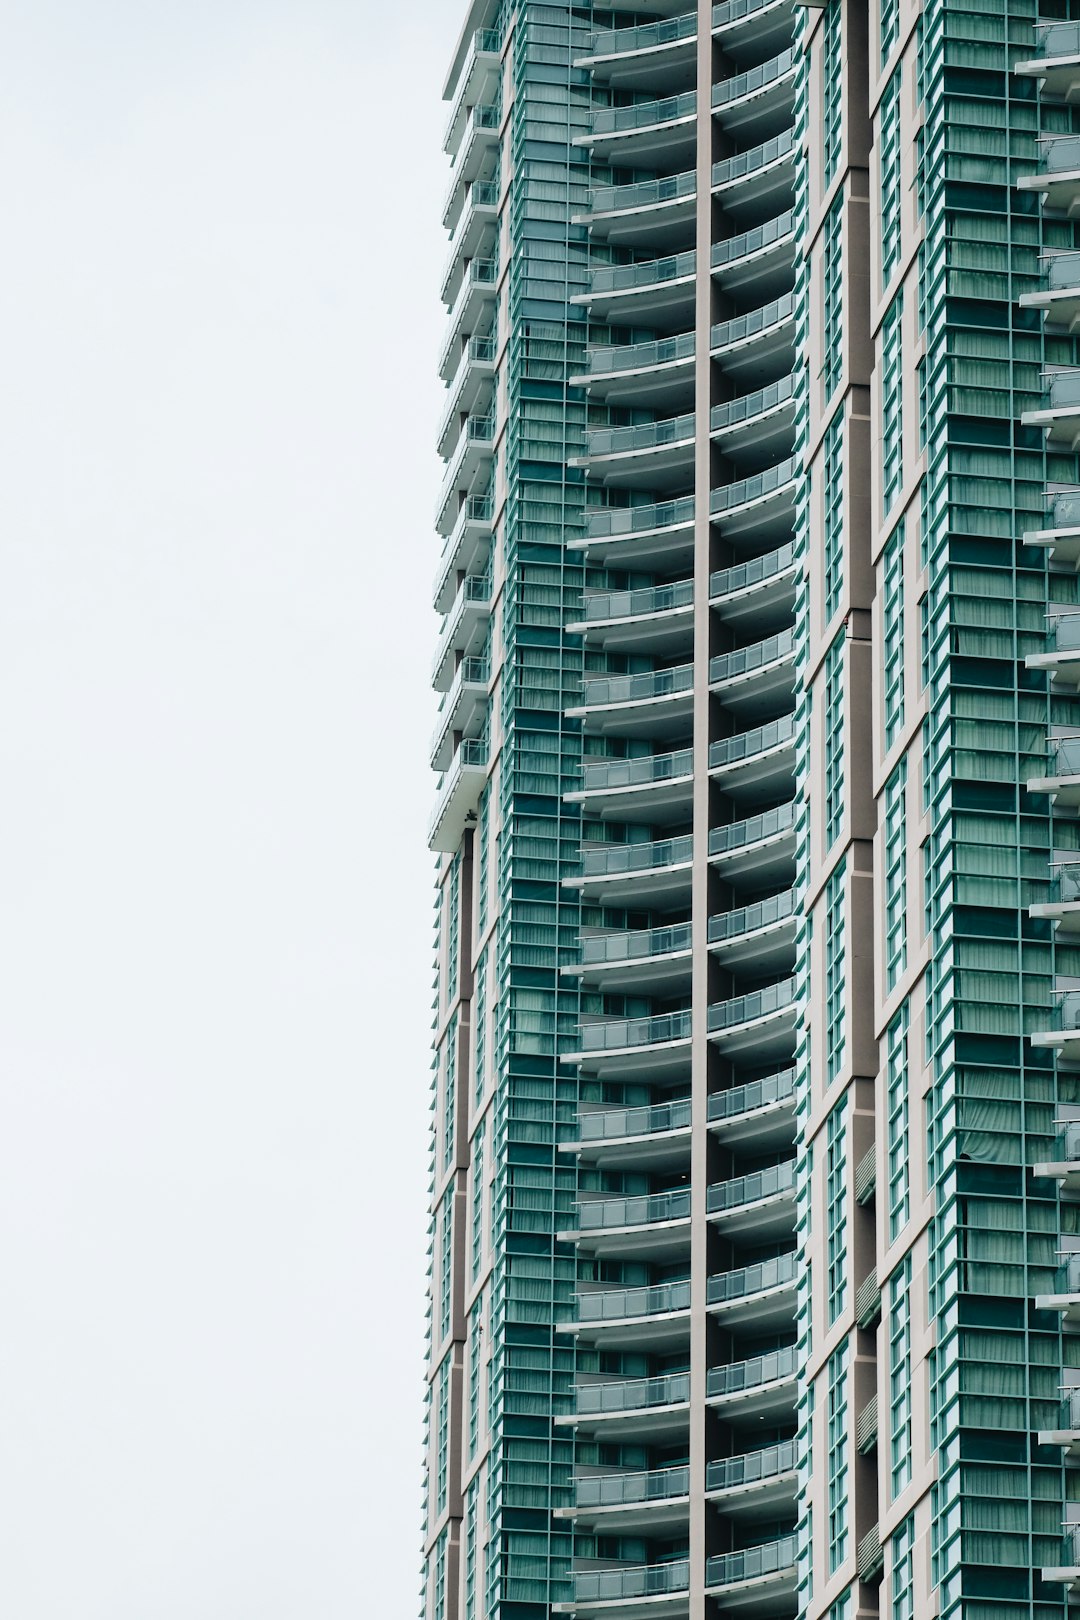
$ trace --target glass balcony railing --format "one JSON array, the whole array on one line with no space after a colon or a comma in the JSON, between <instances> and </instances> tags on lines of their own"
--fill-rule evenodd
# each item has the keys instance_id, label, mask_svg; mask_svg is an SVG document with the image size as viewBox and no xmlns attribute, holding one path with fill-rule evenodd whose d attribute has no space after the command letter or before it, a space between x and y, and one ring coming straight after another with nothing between
<instances>
[{"instance_id":1,"label":"glass balcony railing","mask_svg":"<svg viewBox=\"0 0 1080 1620\"><path fill-rule=\"evenodd\" d=\"M708 1115L710 1122L719 1122L736 1118L776 1104L795 1101L796 1073L795 1068L788 1068L775 1074L712 1094L709 1099Z\"/></svg>"},{"instance_id":2,"label":"glass balcony railing","mask_svg":"<svg viewBox=\"0 0 1080 1620\"><path fill-rule=\"evenodd\" d=\"M712 1589L733 1586L789 1571L794 1577L797 1554L797 1541L795 1536L789 1535L776 1541L752 1548L711 1557L706 1560L706 1589Z\"/></svg>"},{"instance_id":3,"label":"glass balcony railing","mask_svg":"<svg viewBox=\"0 0 1080 1620\"><path fill-rule=\"evenodd\" d=\"M694 496L685 496L671 501L618 507L586 508L586 532L590 539L617 537L672 528L687 527L693 523L695 503Z\"/></svg>"},{"instance_id":4,"label":"glass balcony railing","mask_svg":"<svg viewBox=\"0 0 1080 1620\"><path fill-rule=\"evenodd\" d=\"M491 580L489 574L467 575L462 581L441 626L432 665L432 678L436 678L454 642L469 604L483 605L489 603L491 594Z\"/></svg>"},{"instance_id":5,"label":"glass balcony railing","mask_svg":"<svg viewBox=\"0 0 1080 1620\"><path fill-rule=\"evenodd\" d=\"M585 760L583 767L583 786L586 791L594 792L622 788L647 787L677 780L691 775L693 768L693 749L681 749L670 753L615 759Z\"/></svg>"},{"instance_id":6,"label":"glass balcony railing","mask_svg":"<svg viewBox=\"0 0 1080 1620\"><path fill-rule=\"evenodd\" d=\"M710 945L720 944L758 931L791 918L795 915L795 891L790 889L781 893L710 918L708 925L708 941Z\"/></svg>"},{"instance_id":7,"label":"glass balcony railing","mask_svg":"<svg viewBox=\"0 0 1080 1620\"><path fill-rule=\"evenodd\" d=\"M714 601L780 576L795 566L795 550L793 542L789 542L774 550L751 559L746 562L712 572L709 582L710 599Z\"/></svg>"},{"instance_id":8,"label":"glass balcony railing","mask_svg":"<svg viewBox=\"0 0 1080 1620\"><path fill-rule=\"evenodd\" d=\"M777 162L793 152L797 143L794 129L789 129L765 142L715 163L712 170L712 184L714 188L719 188L744 178Z\"/></svg>"},{"instance_id":9,"label":"glass balcony railing","mask_svg":"<svg viewBox=\"0 0 1080 1620\"><path fill-rule=\"evenodd\" d=\"M793 1192L795 1185L795 1165L793 1159L712 1186L707 1189L707 1209L710 1214L725 1213L776 1196Z\"/></svg>"},{"instance_id":10,"label":"glass balcony railing","mask_svg":"<svg viewBox=\"0 0 1080 1620\"><path fill-rule=\"evenodd\" d=\"M763 89L782 78L794 69L798 56L794 47L789 47L775 57L746 71L715 84L712 93L712 105L715 110Z\"/></svg>"},{"instance_id":11,"label":"glass balcony railing","mask_svg":"<svg viewBox=\"0 0 1080 1620\"><path fill-rule=\"evenodd\" d=\"M690 1283L688 1279L656 1285L619 1289L608 1289L577 1295L577 1319L582 1323L626 1320L664 1315L690 1309Z\"/></svg>"},{"instance_id":12,"label":"glass balcony railing","mask_svg":"<svg viewBox=\"0 0 1080 1620\"><path fill-rule=\"evenodd\" d=\"M593 1143L664 1134L688 1128L691 1122L691 1101L687 1098L667 1103L620 1109L607 1109L593 1113L583 1112L578 1115L578 1131L580 1143Z\"/></svg>"},{"instance_id":13,"label":"glass balcony railing","mask_svg":"<svg viewBox=\"0 0 1080 1620\"><path fill-rule=\"evenodd\" d=\"M1056 1164L1080 1164L1080 1121L1063 1124L1054 1137L1052 1145L1043 1155L1045 1161Z\"/></svg>"},{"instance_id":14,"label":"glass balcony railing","mask_svg":"<svg viewBox=\"0 0 1080 1620\"><path fill-rule=\"evenodd\" d=\"M763 250L773 244L794 236L794 212L787 210L775 218L738 235L727 238L713 245L711 253L711 264L713 269L718 269Z\"/></svg>"},{"instance_id":15,"label":"glass balcony railing","mask_svg":"<svg viewBox=\"0 0 1080 1620\"><path fill-rule=\"evenodd\" d=\"M586 707L651 700L688 692L693 689L693 665L682 665L665 669L618 676L585 676L583 702Z\"/></svg>"},{"instance_id":16,"label":"glass balcony railing","mask_svg":"<svg viewBox=\"0 0 1080 1620\"><path fill-rule=\"evenodd\" d=\"M694 277L696 266L696 250L688 250L678 254L626 264L596 265L591 272L591 292L604 293L635 290Z\"/></svg>"},{"instance_id":17,"label":"glass balcony railing","mask_svg":"<svg viewBox=\"0 0 1080 1620\"><path fill-rule=\"evenodd\" d=\"M1052 1295L1065 1296L1073 1296L1080 1295L1080 1253L1073 1253L1066 1256L1056 1270L1053 1283L1049 1291Z\"/></svg>"},{"instance_id":18,"label":"glass balcony railing","mask_svg":"<svg viewBox=\"0 0 1080 1620\"><path fill-rule=\"evenodd\" d=\"M574 1482L576 1504L577 1508L627 1506L646 1502L681 1498L689 1495L689 1466L678 1465L649 1471L577 1477Z\"/></svg>"},{"instance_id":19,"label":"glass balcony railing","mask_svg":"<svg viewBox=\"0 0 1080 1620\"><path fill-rule=\"evenodd\" d=\"M1048 739L1047 775L1051 779L1065 778L1080 775L1080 735Z\"/></svg>"},{"instance_id":20,"label":"glass balcony railing","mask_svg":"<svg viewBox=\"0 0 1080 1620\"><path fill-rule=\"evenodd\" d=\"M690 950L692 941L692 924L688 922L655 929L581 936L581 960L584 965L608 964L652 958Z\"/></svg>"},{"instance_id":21,"label":"glass balcony railing","mask_svg":"<svg viewBox=\"0 0 1080 1620\"><path fill-rule=\"evenodd\" d=\"M758 1483L762 1483L793 1472L797 1465L797 1442L790 1439L755 1451L731 1457L709 1464L706 1470L706 1491L729 1490Z\"/></svg>"},{"instance_id":22,"label":"glass balcony railing","mask_svg":"<svg viewBox=\"0 0 1080 1620\"><path fill-rule=\"evenodd\" d=\"M665 1564L609 1568L594 1571L574 1570L572 1575L575 1603L618 1601L656 1596L689 1590L689 1561L684 1558Z\"/></svg>"},{"instance_id":23,"label":"glass balcony railing","mask_svg":"<svg viewBox=\"0 0 1080 1620\"><path fill-rule=\"evenodd\" d=\"M1080 651L1080 609L1059 611L1053 609L1048 613L1047 624L1047 650L1062 653L1070 653Z\"/></svg>"},{"instance_id":24,"label":"glass balcony railing","mask_svg":"<svg viewBox=\"0 0 1080 1620\"><path fill-rule=\"evenodd\" d=\"M794 1283L797 1273L797 1256L793 1251L768 1260L710 1277L707 1284L707 1302L711 1305L728 1303L773 1291Z\"/></svg>"},{"instance_id":25,"label":"glass balcony railing","mask_svg":"<svg viewBox=\"0 0 1080 1620\"><path fill-rule=\"evenodd\" d=\"M696 170L688 170L672 176L667 176L615 186L599 186L594 188L591 195L589 212L594 215L634 210L692 198L696 195Z\"/></svg>"},{"instance_id":26,"label":"glass balcony railing","mask_svg":"<svg viewBox=\"0 0 1080 1620\"><path fill-rule=\"evenodd\" d=\"M496 345L494 335L470 337L462 352L461 358L447 391L448 401L440 424L439 437L440 443L456 412L458 391L468 371L477 364L494 362Z\"/></svg>"},{"instance_id":27,"label":"glass balcony railing","mask_svg":"<svg viewBox=\"0 0 1080 1620\"><path fill-rule=\"evenodd\" d=\"M628 133L688 119L696 116L697 102L697 91L686 91L679 95L625 105L598 108L593 112L592 130L593 136Z\"/></svg>"},{"instance_id":28,"label":"glass balcony railing","mask_svg":"<svg viewBox=\"0 0 1080 1620\"><path fill-rule=\"evenodd\" d=\"M697 32L697 14L692 11L677 17L662 19L651 23L623 28L599 30L589 38L586 49L588 56L607 56L649 49L695 37Z\"/></svg>"},{"instance_id":29,"label":"glass balcony railing","mask_svg":"<svg viewBox=\"0 0 1080 1620\"><path fill-rule=\"evenodd\" d=\"M750 477L729 484L711 492L710 509L713 516L718 516L730 510L760 499L794 481L799 471L798 459L792 455L776 465Z\"/></svg>"},{"instance_id":30,"label":"glass balcony railing","mask_svg":"<svg viewBox=\"0 0 1080 1620\"><path fill-rule=\"evenodd\" d=\"M1047 1028L1056 1031L1080 1034L1080 989L1072 989L1057 992L1047 1015Z\"/></svg>"},{"instance_id":31,"label":"glass balcony railing","mask_svg":"<svg viewBox=\"0 0 1080 1620\"><path fill-rule=\"evenodd\" d=\"M1061 410L1080 407L1080 368L1069 368L1044 373L1044 382L1048 398L1048 407L1053 410Z\"/></svg>"},{"instance_id":32,"label":"glass balcony railing","mask_svg":"<svg viewBox=\"0 0 1080 1620\"><path fill-rule=\"evenodd\" d=\"M1080 21L1055 20L1035 23L1036 37L1035 55L1039 58L1052 60L1080 56Z\"/></svg>"},{"instance_id":33,"label":"glass balcony railing","mask_svg":"<svg viewBox=\"0 0 1080 1620\"><path fill-rule=\"evenodd\" d=\"M653 1195L630 1196L581 1202L578 1207L578 1232L592 1232L650 1225L688 1219L690 1215L690 1189L684 1188Z\"/></svg>"},{"instance_id":34,"label":"glass balcony railing","mask_svg":"<svg viewBox=\"0 0 1080 1620\"><path fill-rule=\"evenodd\" d=\"M1074 1570L1080 1569L1080 1525L1065 1528L1061 1540L1058 1556L1060 1562L1052 1567Z\"/></svg>"},{"instance_id":35,"label":"glass balcony railing","mask_svg":"<svg viewBox=\"0 0 1080 1620\"><path fill-rule=\"evenodd\" d=\"M644 1018L603 1020L582 1024L580 1028L582 1051L597 1052L656 1045L689 1039L691 1032L691 1012L686 1010Z\"/></svg>"},{"instance_id":36,"label":"glass balcony railing","mask_svg":"<svg viewBox=\"0 0 1080 1620\"><path fill-rule=\"evenodd\" d=\"M582 867L585 877L598 877L657 870L689 863L692 859L693 845L692 835L684 835L673 839L636 843L585 846L582 855Z\"/></svg>"},{"instance_id":37,"label":"glass balcony railing","mask_svg":"<svg viewBox=\"0 0 1080 1620\"><path fill-rule=\"evenodd\" d=\"M794 1345L742 1361L710 1369L707 1375L706 1391L709 1398L731 1397L778 1382L795 1378L797 1366L797 1351Z\"/></svg>"},{"instance_id":38,"label":"glass balcony railing","mask_svg":"<svg viewBox=\"0 0 1080 1620\"><path fill-rule=\"evenodd\" d=\"M444 732L448 718L452 713L466 684L486 688L490 677L490 660L486 657L464 657L456 668L450 688L440 703L438 717L431 737L431 750L435 750Z\"/></svg>"},{"instance_id":39,"label":"glass balcony railing","mask_svg":"<svg viewBox=\"0 0 1080 1620\"><path fill-rule=\"evenodd\" d=\"M467 94L470 81L470 71L477 56L484 55L498 56L501 51L502 40L499 31L495 29L480 29L473 33L459 78L459 86L447 125L444 141L444 148L449 145L451 134L461 111L461 103Z\"/></svg>"},{"instance_id":40,"label":"glass balcony railing","mask_svg":"<svg viewBox=\"0 0 1080 1620\"><path fill-rule=\"evenodd\" d=\"M585 622L629 619L692 606L694 593L693 578L650 587L618 591L590 591L585 594L583 602L583 615Z\"/></svg>"},{"instance_id":41,"label":"glass balcony railing","mask_svg":"<svg viewBox=\"0 0 1080 1620\"><path fill-rule=\"evenodd\" d=\"M796 1003L796 983L794 978L788 978L765 988L709 1006L708 1023L710 1033L718 1033L794 1008Z\"/></svg>"},{"instance_id":42,"label":"glass balcony railing","mask_svg":"<svg viewBox=\"0 0 1080 1620\"><path fill-rule=\"evenodd\" d=\"M1044 263L1048 286L1051 291L1071 290L1080 287L1080 251L1063 250L1051 253L1045 256Z\"/></svg>"},{"instance_id":43,"label":"glass balcony railing","mask_svg":"<svg viewBox=\"0 0 1080 1620\"><path fill-rule=\"evenodd\" d=\"M709 679L711 684L718 684L751 673L756 670L793 656L795 648L795 630L787 629L760 642L719 655L710 660Z\"/></svg>"},{"instance_id":44,"label":"glass balcony railing","mask_svg":"<svg viewBox=\"0 0 1080 1620\"><path fill-rule=\"evenodd\" d=\"M586 454L591 457L657 449L681 443L693 443L695 415L691 412L679 416L633 426L621 426L589 430L586 434Z\"/></svg>"},{"instance_id":45,"label":"glass balcony railing","mask_svg":"<svg viewBox=\"0 0 1080 1620\"><path fill-rule=\"evenodd\" d=\"M695 353L696 336L693 332L641 343L614 346L602 345L590 348L587 353L587 371L591 375L638 371L693 358Z\"/></svg>"},{"instance_id":46,"label":"glass balcony railing","mask_svg":"<svg viewBox=\"0 0 1080 1620\"><path fill-rule=\"evenodd\" d=\"M726 768L757 756L765 754L791 741L795 733L795 715L788 714L757 728L722 739L710 745L709 756L709 770Z\"/></svg>"},{"instance_id":47,"label":"glass balcony railing","mask_svg":"<svg viewBox=\"0 0 1080 1620\"><path fill-rule=\"evenodd\" d=\"M722 350L741 343L760 332L788 323L792 323L794 318L795 298L794 293L785 293L780 297L756 309L712 326L710 334L710 346L713 351Z\"/></svg>"},{"instance_id":48,"label":"glass balcony railing","mask_svg":"<svg viewBox=\"0 0 1080 1620\"><path fill-rule=\"evenodd\" d=\"M1060 905L1080 903L1080 864L1068 863L1058 865L1054 868L1046 896L1047 903Z\"/></svg>"},{"instance_id":49,"label":"glass balcony railing","mask_svg":"<svg viewBox=\"0 0 1080 1620\"><path fill-rule=\"evenodd\" d=\"M1068 1432L1080 1432L1080 1386L1063 1391L1055 1424L1046 1427L1055 1427Z\"/></svg>"},{"instance_id":50,"label":"glass balcony railing","mask_svg":"<svg viewBox=\"0 0 1080 1620\"><path fill-rule=\"evenodd\" d=\"M714 4L712 12L712 28L720 29L775 4L777 0L722 0L722 3Z\"/></svg>"},{"instance_id":51,"label":"glass balcony railing","mask_svg":"<svg viewBox=\"0 0 1080 1620\"><path fill-rule=\"evenodd\" d=\"M745 847L754 845L791 830L795 822L796 806L793 800L751 817L725 826L711 829L709 835L709 856L714 857L726 855Z\"/></svg>"},{"instance_id":52,"label":"glass balcony railing","mask_svg":"<svg viewBox=\"0 0 1080 1620\"><path fill-rule=\"evenodd\" d=\"M435 807L429 823L429 838L433 836L445 814L450 801L461 784L463 770L467 768L486 768L488 761L489 743L487 738L464 739L459 746L448 769L439 780Z\"/></svg>"},{"instance_id":53,"label":"glass balcony railing","mask_svg":"<svg viewBox=\"0 0 1080 1620\"><path fill-rule=\"evenodd\" d=\"M689 1400L690 1382L689 1373L677 1373L649 1379L636 1379L591 1385L579 1385L576 1390L576 1409L578 1415L597 1415L605 1413L642 1410L654 1407L681 1404Z\"/></svg>"},{"instance_id":54,"label":"glass balcony railing","mask_svg":"<svg viewBox=\"0 0 1080 1620\"><path fill-rule=\"evenodd\" d=\"M716 433L730 429L756 416L761 416L793 399L795 388L795 378L792 374L759 390L713 407L710 416L711 432Z\"/></svg>"},{"instance_id":55,"label":"glass balcony railing","mask_svg":"<svg viewBox=\"0 0 1080 1620\"><path fill-rule=\"evenodd\" d=\"M1040 137L1040 142L1043 171L1048 174L1065 174L1080 170L1080 135L1065 135Z\"/></svg>"}]
</instances>

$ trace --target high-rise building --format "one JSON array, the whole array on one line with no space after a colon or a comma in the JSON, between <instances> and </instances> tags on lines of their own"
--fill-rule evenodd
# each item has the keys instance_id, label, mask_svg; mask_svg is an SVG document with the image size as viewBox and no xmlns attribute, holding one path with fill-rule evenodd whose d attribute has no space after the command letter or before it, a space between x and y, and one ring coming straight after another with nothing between
<instances>
[{"instance_id":1,"label":"high-rise building","mask_svg":"<svg viewBox=\"0 0 1080 1620\"><path fill-rule=\"evenodd\" d=\"M444 694L431 754L441 778L430 834L438 863L425 1620L708 1620L725 1615L839 1620L1060 1620L1080 1585L1080 282L1080 23L1024 0L640 1L615 9L532 0L473 0L449 72L444 458L435 686Z\"/></svg>"}]
</instances>

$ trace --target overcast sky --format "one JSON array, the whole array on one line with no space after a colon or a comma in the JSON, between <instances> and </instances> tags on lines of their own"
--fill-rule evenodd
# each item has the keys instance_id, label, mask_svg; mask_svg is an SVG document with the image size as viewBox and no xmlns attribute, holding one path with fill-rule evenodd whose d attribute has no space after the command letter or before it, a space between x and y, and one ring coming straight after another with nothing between
<instances>
[{"instance_id":1,"label":"overcast sky","mask_svg":"<svg viewBox=\"0 0 1080 1620\"><path fill-rule=\"evenodd\" d=\"M464 0L1 0L0 110L0 1046L0 1614L21 1620L412 1620L417 1612L432 863L427 853L430 612L439 384L443 77Z\"/></svg>"}]
</instances>

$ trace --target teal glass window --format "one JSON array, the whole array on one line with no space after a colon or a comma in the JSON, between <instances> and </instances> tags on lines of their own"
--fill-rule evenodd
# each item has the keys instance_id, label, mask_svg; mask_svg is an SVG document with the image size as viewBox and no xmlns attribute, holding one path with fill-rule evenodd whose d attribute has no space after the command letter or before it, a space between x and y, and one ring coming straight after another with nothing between
<instances>
[{"instance_id":1,"label":"teal glass window","mask_svg":"<svg viewBox=\"0 0 1080 1620\"><path fill-rule=\"evenodd\" d=\"M474 1139L472 1155L471 1259L472 1277L475 1281L480 1271L483 1252L484 1204L484 1151L485 1125L483 1120L478 1127Z\"/></svg>"},{"instance_id":2,"label":"teal glass window","mask_svg":"<svg viewBox=\"0 0 1080 1620\"><path fill-rule=\"evenodd\" d=\"M910 1291L911 1283L911 1260L909 1254L893 1274L889 1284L889 1394L890 1468L891 1496L894 1500L912 1479L911 1345Z\"/></svg>"},{"instance_id":3,"label":"teal glass window","mask_svg":"<svg viewBox=\"0 0 1080 1620\"><path fill-rule=\"evenodd\" d=\"M825 925L826 995L825 1012L826 1084L831 1085L843 1068L846 1052L846 988L845 859L841 860L828 879L825 894Z\"/></svg>"},{"instance_id":4,"label":"teal glass window","mask_svg":"<svg viewBox=\"0 0 1080 1620\"><path fill-rule=\"evenodd\" d=\"M486 787L481 794L478 810L477 850L478 922L478 936L482 938L488 922L489 886L490 796L490 791Z\"/></svg>"},{"instance_id":5,"label":"teal glass window","mask_svg":"<svg viewBox=\"0 0 1080 1620\"><path fill-rule=\"evenodd\" d=\"M453 1229L453 1195L452 1190L445 1195L440 1207L439 1282L439 1295L438 1342L443 1343L449 1334L451 1323Z\"/></svg>"},{"instance_id":6,"label":"teal glass window","mask_svg":"<svg viewBox=\"0 0 1080 1620\"><path fill-rule=\"evenodd\" d=\"M879 19L880 70L884 70L891 52L899 37L899 0L881 0Z\"/></svg>"},{"instance_id":7,"label":"teal glass window","mask_svg":"<svg viewBox=\"0 0 1080 1620\"><path fill-rule=\"evenodd\" d=\"M447 916L448 939L447 944L447 996L450 1004L456 999L458 992L459 938L460 916L460 855L455 855L452 862L449 879L449 900Z\"/></svg>"},{"instance_id":8,"label":"teal glass window","mask_svg":"<svg viewBox=\"0 0 1080 1620\"><path fill-rule=\"evenodd\" d=\"M908 1220L910 1211L909 1163L909 1008L906 999L899 1012L889 1025L886 1040L886 1053L888 1181L889 1242L894 1241Z\"/></svg>"},{"instance_id":9,"label":"teal glass window","mask_svg":"<svg viewBox=\"0 0 1080 1620\"><path fill-rule=\"evenodd\" d=\"M445 1073L444 1082L442 1164L444 1172L450 1166L454 1153L456 1114L456 1066L458 1018L456 1012L450 1020L445 1041Z\"/></svg>"},{"instance_id":10,"label":"teal glass window","mask_svg":"<svg viewBox=\"0 0 1080 1620\"><path fill-rule=\"evenodd\" d=\"M847 1293L847 1103L846 1096L830 1113L826 1129L826 1197L827 1319L830 1326L836 1321L844 1309Z\"/></svg>"},{"instance_id":11,"label":"teal glass window","mask_svg":"<svg viewBox=\"0 0 1080 1620\"><path fill-rule=\"evenodd\" d=\"M901 202L901 68L898 64L887 85L879 106L878 121L879 171L881 206L881 266L882 288L886 287L901 258L902 217Z\"/></svg>"},{"instance_id":12,"label":"teal glass window","mask_svg":"<svg viewBox=\"0 0 1080 1620\"><path fill-rule=\"evenodd\" d=\"M827 189L838 169L842 139L842 110L843 104L841 12L840 0L829 0L824 12L822 73L823 77L823 187Z\"/></svg>"},{"instance_id":13,"label":"teal glass window","mask_svg":"<svg viewBox=\"0 0 1080 1620\"><path fill-rule=\"evenodd\" d=\"M887 992L891 992L907 966L907 884L906 815L907 761L905 755L900 760L887 782L884 795L885 829L884 851L885 865L885 976Z\"/></svg>"},{"instance_id":14,"label":"teal glass window","mask_svg":"<svg viewBox=\"0 0 1080 1620\"><path fill-rule=\"evenodd\" d=\"M465 1505L465 1620L477 1620L477 1559L479 1475L471 1480L466 1492Z\"/></svg>"},{"instance_id":15,"label":"teal glass window","mask_svg":"<svg viewBox=\"0 0 1080 1620\"><path fill-rule=\"evenodd\" d=\"M481 1353L483 1341L483 1300L481 1295L474 1304L470 1313L469 1344L469 1403L468 1426L468 1455L470 1459L475 1455L479 1444L481 1400Z\"/></svg>"},{"instance_id":16,"label":"teal glass window","mask_svg":"<svg viewBox=\"0 0 1080 1620\"><path fill-rule=\"evenodd\" d=\"M448 1502L450 1374L451 1358L449 1353L440 1365L437 1375L436 1414L436 1468L435 1513L436 1519L445 1509Z\"/></svg>"},{"instance_id":17,"label":"teal glass window","mask_svg":"<svg viewBox=\"0 0 1080 1620\"><path fill-rule=\"evenodd\" d=\"M830 1606L828 1620L850 1620L851 1606L851 1589L849 1588Z\"/></svg>"},{"instance_id":18,"label":"teal glass window","mask_svg":"<svg viewBox=\"0 0 1080 1620\"><path fill-rule=\"evenodd\" d=\"M433 1604L433 1620L446 1620L446 1560L448 1528L440 1534L433 1551L433 1571L432 1582Z\"/></svg>"},{"instance_id":19,"label":"teal glass window","mask_svg":"<svg viewBox=\"0 0 1080 1620\"><path fill-rule=\"evenodd\" d=\"M824 393L827 401L841 381L843 366L843 194L841 189L834 198L825 221L823 245L823 319L822 330L824 335L823 378Z\"/></svg>"},{"instance_id":20,"label":"teal glass window","mask_svg":"<svg viewBox=\"0 0 1080 1620\"><path fill-rule=\"evenodd\" d=\"M835 414L824 436L824 621L826 626L840 607L843 590L843 444L844 414L842 409Z\"/></svg>"},{"instance_id":21,"label":"teal glass window","mask_svg":"<svg viewBox=\"0 0 1080 1620\"><path fill-rule=\"evenodd\" d=\"M890 304L882 323L880 345L881 390L880 395L881 423L883 515L887 515L898 496L903 483L902 428L902 335L903 291L901 287Z\"/></svg>"},{"instance_id":22,"label":"teal glass window","mask_svg":"<svg viewBox=\"0 0 1080 1620\"><path fill-rule=\"evenodd\" d=\"M824 743L825 765L825 848L830 849L842 829L844 812L844 646L845 638L842 630L829 647L825 663Z\"/></svg>"},{"instance_id":23,"label":"teal glass window","mask_svg":"<svg viewBox=\"0 0 1080 1620\"><path fill-rule=\"evenodd\" d=\"M476 967L474 1004L475 1014L474 1094L477 1105L481 1100L485 1091L486 1069L487 997L487 948L480 957Z\"/></svg>"},{"instance_id":24,"label":"teal glass window","mask_svg":"<svg viewBox=\"0 0 1080 1620\"><path fill-rule=\"evenodd\" d=\"M891 1583L891 1603L888 1620L914 1620L914 1566L913 1562L914 1530L913 1516L909 1516L895 1531L892 1538Z\"/></svg>"},{"instance_id":25,"label":"teal glass window","mask_svg":"<svg viewBox=\"0 0 1080 1620\"><path fill-rule=\"evenodd\" d=\"M848 1463L849 1428L848 1417L848 1380L846 1360L847 1347L846 1342L834 1352L828 1363L828 1395L827 1418L828 1440L827 1474L828 1484L828 1564L830 1575L838 1569L847 1555L848 1537Z\"/></svg>"},{"instance_id":26,"label":"teal glass window","mask_svg":"<svg viewBox=\"0 0 1080 1620\"><path fill-rule=\"evenodd\" d=\"M902 518L887 542L882 561L883 607L882 620L883 642L884 730L886 749L890 748L901 730L905 718L904 653L905 611L904 606L904 523Z\"/></svg>"}]
</instances>

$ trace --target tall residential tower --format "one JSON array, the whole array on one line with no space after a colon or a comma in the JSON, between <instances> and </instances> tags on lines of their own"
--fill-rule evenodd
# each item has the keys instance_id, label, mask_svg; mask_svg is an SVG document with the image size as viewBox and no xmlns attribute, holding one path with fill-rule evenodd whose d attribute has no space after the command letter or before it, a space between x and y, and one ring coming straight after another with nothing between
<instances>
[{"instance_id":1,"label":"tall residential tower","mask_svg":"<svg viewBox=\"0 0 1080 1620\"><path fill-rule=\"evenodd\" d=\"M443 695L431 753L440 778L430 840L438 854L424 1620L789 1620L1061 1620L1080 1583L1080 340L1080 22L1025 0L640 1L623 9L522 0L472 0L447 78L446 336L434 684Z\"/></svg>"}]
</instances>

